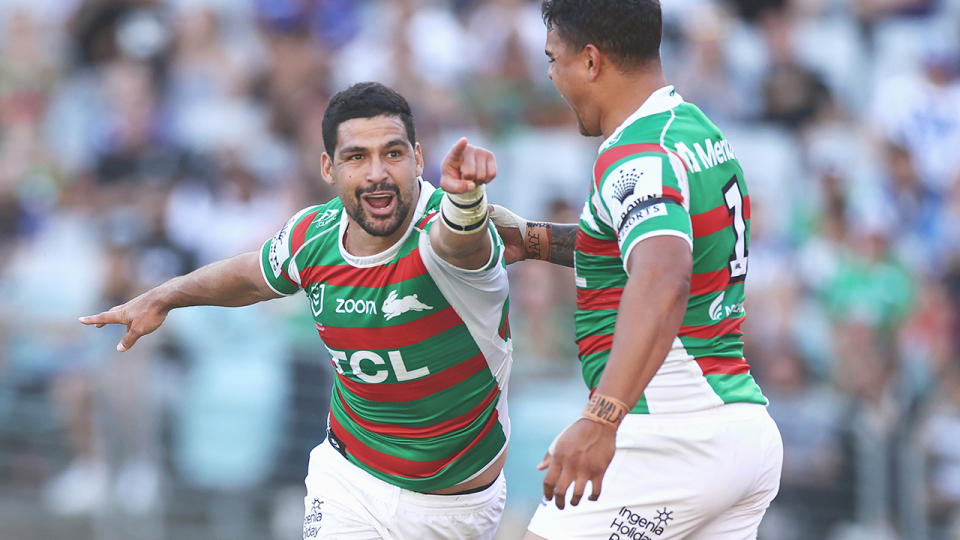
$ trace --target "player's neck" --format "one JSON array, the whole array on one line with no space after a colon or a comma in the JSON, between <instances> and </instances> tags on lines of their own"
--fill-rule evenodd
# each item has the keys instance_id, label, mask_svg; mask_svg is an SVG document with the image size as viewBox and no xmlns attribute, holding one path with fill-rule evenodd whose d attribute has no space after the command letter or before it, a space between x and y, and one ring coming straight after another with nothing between
<instances>
[{"instance_id":1,"label":"player's neck","mask_svg":"<svg viewBox=\"0 0 960 540\"><path fill-rule=\"evenodd\" d=\"M658 62L656 65L644 70L633 73L619 73L605 86L604 93L597 101L602 104L601 117L601 129L604 139L609 138L614 132L627 118L641 107L654 92L668 84Z\"/></svg>"}]
</instances>

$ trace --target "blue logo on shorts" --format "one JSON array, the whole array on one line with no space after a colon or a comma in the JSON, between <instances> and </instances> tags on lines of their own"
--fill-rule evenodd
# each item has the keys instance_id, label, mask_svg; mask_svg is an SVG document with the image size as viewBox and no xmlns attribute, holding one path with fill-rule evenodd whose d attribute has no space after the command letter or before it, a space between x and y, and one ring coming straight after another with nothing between
<instances>
[{"instance_id":1,"label":"blue logo on shorts","mask_svg":"<svg viewBox=\"0 0 960 540\"><path fill-rule=\"evenodd\" d=\"M669 522L674 519L673 512L666 507L656 511L656 518L646 518L626 507L621 507L609 528L614 531L607 540L651 540L662 535Z\"/></svg>"},{"instance_id":2,"label":"blue logo on shorts","mask_svg":"<svg viewBox=\"0 0 960 540\"><path fill-rule=\"evenodd\" d=\"M319 534L321 527L321 523L323 515L322 510L322 506L324 502L317 498L314 498L305 516L303 528L303 538L316 538Z\"/></svg>"}]
</instances>

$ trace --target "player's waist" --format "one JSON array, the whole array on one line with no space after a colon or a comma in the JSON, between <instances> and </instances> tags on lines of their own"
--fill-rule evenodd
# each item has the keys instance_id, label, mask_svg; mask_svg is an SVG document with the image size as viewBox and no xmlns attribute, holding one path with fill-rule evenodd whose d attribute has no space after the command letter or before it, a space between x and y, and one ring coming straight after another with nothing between
<instances>
[{"instance_id":1,"label":"player's waist","mask_svg":"<svg viewBox=\"0 0 960 540\"><path fill-rule=\"evenodd\" d=\"M725 357L742 359L743 347L742 334L733 332L701 337L696 336L685 343L680 340L689 337L682 330L676 335L666 360L684 360L705 357ZM617 313L613 312L607 320L596 320L597 324L583 325L578 326L575 341L578 347L578 354L581 360L585 360L588 355L596 355L605 359L612 348Z\"/></svg>"},{"instance_id":2,"label":"player's waist","mask_svg":"<svg viewBox=\"0 0 960 540\"><path fill-rule=\"evenodd\" d=\"M687 411L667 412L652 414L630 414L625 417L618 429L618 433L623 432L627 433L633 430L657 431L662 430L668 431L679 425L695 426L700 425L713 425L725 422L747 420L768 417L767 406L762 404L745 402L722 404L707 408Z\"/></svg>"},{"instance_id":3,"label":"player's waist","mask_svg":"<svg viewBox=\"0 0 960 540\"><path fill-rule=\"evenodd\" d=\"M454 446L432 447L433 452L426 452L428 441L409 440L400 445L371 447L338 424L335 418L331 415L327 438L329 445L351 461L362 466L368 473L401 488L424 493L458 493L480 488L494 481L502 469L508 433L506 426L501 426L495 416L487 428Z\"/></svg>"},{"instance_id":4,"label":"player's waist","mask_svg":"<svg viewBox=\"0 0 960 540\"><path fill-rule=\"evenodd\" d=\"M328 437L311 451L311 462L315 459L342 459L336 470L336 474L365 493L386 495L382 498L388 500L394 498L397 489L401 495L434 510L451 509L468 509L474 503L482 503L491 495L502 475L504 451L475 477L467 480L440 493L410 490L390 481L373 475L352 463L342 450L335 445L335 439ZM320 457L325 454L339 458ZM447 495L458 495L453 498Z\"/></svg>"}]
</instances>

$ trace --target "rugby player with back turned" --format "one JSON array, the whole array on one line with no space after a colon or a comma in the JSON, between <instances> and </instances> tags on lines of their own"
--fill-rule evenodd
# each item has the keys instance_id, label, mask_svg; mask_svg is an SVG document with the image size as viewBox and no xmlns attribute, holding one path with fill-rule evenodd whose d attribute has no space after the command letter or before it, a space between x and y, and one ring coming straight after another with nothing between
<instances>
[{"instance_id":1,"label":"rugby player with back turned","mask_svg":"<svg viewBox=\"0 0 960 540\"><path fill-rule=\"evenodd\" d=\"M695 105L686 102L665 79L660 63L661 11L657 0L547 0L540 5L547 32L548 75L577 117L581 135L604 137L593 169L590 190L578 226L531 223L498 207L493 216L508 245L508 258L575 259L577 297L576 334L583 377L591 393L582 416L559 435L542 462L544 499L529 525L527 539L657 538L756 539L759 522L779 488L783 443L743 354L744 284L749 266L750 200L743 172L732 147L717 127ZM539 250L516 249L523 242Z\"/></svg>"}]
</instances>

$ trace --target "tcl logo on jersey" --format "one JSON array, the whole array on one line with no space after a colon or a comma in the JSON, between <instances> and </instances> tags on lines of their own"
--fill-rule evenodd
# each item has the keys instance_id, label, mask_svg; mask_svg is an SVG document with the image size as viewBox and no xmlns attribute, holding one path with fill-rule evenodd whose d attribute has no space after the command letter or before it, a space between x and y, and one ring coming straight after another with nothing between
<instances>
[{"instance_id":1,"label":"tcl logo on jersey","mask_svg":"<svg viewBox=\"0 0 960 540\"><path fill-rule=\"evenodd\" d=\"M329 349L332 363L339 374L344 374L344 362L349 364L352 374L362 381L371 384L382 383L388 379L391 367L398 383L421 378L430 374L429 368L425 366L412 370L408 370L401 355L400 351L396 350L387 352L387 361L379 354L373 351L362 350L353 352L348 359L346 352ZM386 366L389 360L389 367Z\"/></svg>"}]
</instances>

